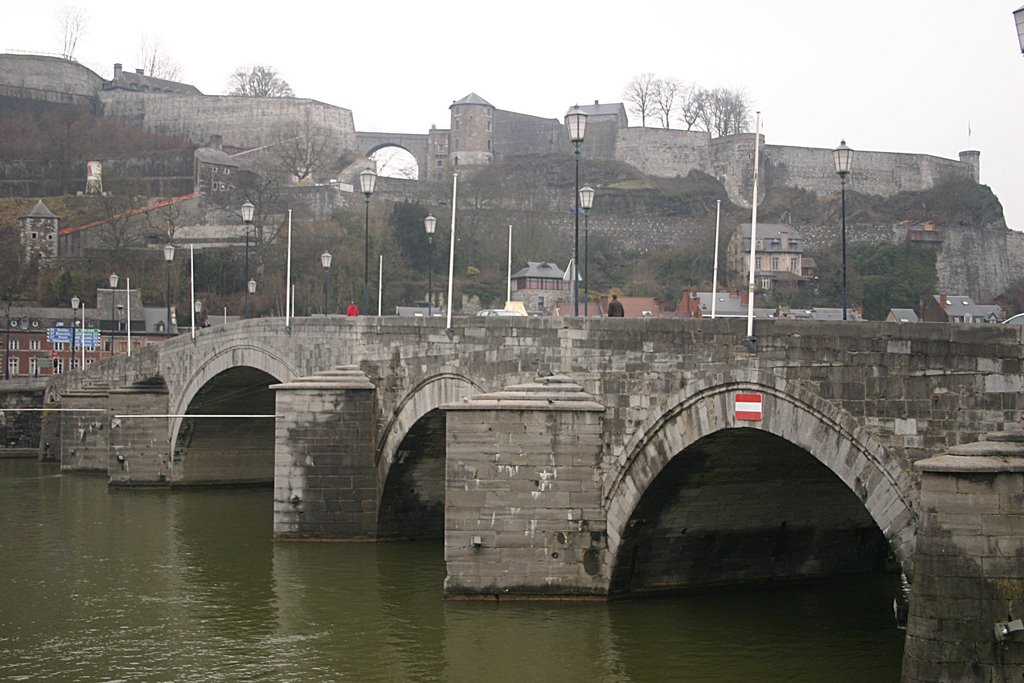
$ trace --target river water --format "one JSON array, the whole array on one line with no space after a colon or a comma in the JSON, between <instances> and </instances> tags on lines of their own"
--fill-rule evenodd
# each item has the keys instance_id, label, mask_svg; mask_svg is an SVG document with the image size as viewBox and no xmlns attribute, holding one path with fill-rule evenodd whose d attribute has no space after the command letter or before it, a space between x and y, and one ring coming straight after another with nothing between
<instances>
[{"instance_id":1,"label":"river water","mask_svg":"<svg viewBox=\"0 0 1024 683\"><path fill-rule=\"evenodd\" d=\"M606 603L494 602L445 601L442 592L444 569L441 542L392 544L273 542L271 490L108 491L105 476L60 475L56 466L0 459L0 679L34 681L401 681L504 682L751 681L862 682L898 681L904 634L894 626L891 604L900 582L891 576L863 576L775 588Z\"/></svg>"}]
</instances>

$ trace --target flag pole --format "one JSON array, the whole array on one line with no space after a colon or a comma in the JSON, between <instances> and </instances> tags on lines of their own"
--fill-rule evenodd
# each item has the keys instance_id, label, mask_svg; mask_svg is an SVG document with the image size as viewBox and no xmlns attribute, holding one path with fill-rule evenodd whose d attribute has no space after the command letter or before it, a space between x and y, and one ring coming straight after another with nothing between
<instances>
[{"instance_id":1,"label":"flag pole","mask_svg":"<svg viewBox=\"0 0 1024 683\"><path fill-rule=\"evenodd\" d=\"M759 110L756 114L755 144L753 182L752 215L751 221L749 278L748 283L748 309L747 336L748 340L753 341L753 321L756 255L756 241L758 194L759 162L760 116Z\"/></svg>"}]
</instances>

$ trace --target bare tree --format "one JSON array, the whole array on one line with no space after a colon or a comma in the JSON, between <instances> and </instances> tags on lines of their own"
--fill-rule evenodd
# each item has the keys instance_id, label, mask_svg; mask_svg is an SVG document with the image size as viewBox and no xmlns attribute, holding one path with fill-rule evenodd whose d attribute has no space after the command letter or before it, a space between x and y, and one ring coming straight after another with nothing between
<instances>
[{"instance_id":1,"label":"bare tree","mask_svg":"<svg viewBox=\"0 0 1024 683\"><path fill-rule=\"evenodd\" d=\"M749 131L749 123L750 105L745 94L739 90L732 90L724 88L717 88L707 92L707 101L702 120L708 131L714 136L730 135Z\"/></svg>"},{"instance_id":2,"label":"bare tree","mask_svg":"<svg viewBox=\"0 0 1024 683\"><path fill-rule=\"evenodd\" d=\"M627 85L623 97L629 106L629 111L641 117L641 126L646 126L646 118L655 116L657 110L655 105L656 99L655 93L657 81L653 73L646 73L635 76Z\"/></svg>"},{"instance_id":3,"label":"bare tree","mask_svg":"<svg viewBox=\"0 0 1024 683\"><path fill-rule=\"evenodd\" d=\"M275 141L270 148L284 170L294 178L301 185L314 174L327 171L336 160L340 153L336 135L326 126L312 122L308 112L303 121L293 121L283 124L276 130Z\"/></svg>"},{"instance_id":4,"label":"bare tree","mask_svg":"<svg viewBox=\"0 0 1024 683\"><path fill-rule=\"evenodd\" d=\"M684 89L678 108L680 121L686 126L686 130L692 130L697 124L702 124L705 119L708 99L708 91L694 83Z\"/></svg>"},{"instance_id":5,"label":"bare tree","mask_svg":"<svg viewBox=\"0 0 1024 683\"><path fill-rule=\"evenodd\" d=\"M670 77L662 79L657 79L654 83L654 106L664 128L670 128L671 119L684 94L684 85L677 79Z\"/></svg>"},{"instance_id":6,"label":"bare tree","mask_svg":"<svg viewBox=\"0 0 1024 683\"><path fill-rule=\"evenodd\" d=\"M64 6L57 10L56 16L61 35L61 54L64 58L69 60L73 59L78 42L84 33L88 22L86 12L80 7Z\"/></svg>"},{"instance_id":7,"label":"bare tree","mask_svg":"<svg viewBox=\"0 0 1024 683\"><path fill-rule=\"evenodd\" d=\"M157 78L174 81L179 80L182 70L180 65L174 60L168 56L161 43L159 38L144 33L140 39L139 52L139 62L147 75Z\"/></svg>"},{"instance_id":8,"label":"bare tree","mask_svg":"<svg viewBox=\"0 0 1024 683\"><path fill-rule=\"evenodd\" d=\"M228 89L228 95L255 97L293 97L294 94L290 86L279 74L275 68L263 65L239 67L229 78Z\"/></svg>"}]
</instances>

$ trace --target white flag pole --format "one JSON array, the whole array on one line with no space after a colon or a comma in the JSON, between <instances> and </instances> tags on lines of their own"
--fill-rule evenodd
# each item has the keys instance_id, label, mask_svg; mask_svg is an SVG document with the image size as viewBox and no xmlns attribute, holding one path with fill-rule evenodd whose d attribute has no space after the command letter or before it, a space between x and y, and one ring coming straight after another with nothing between
<instances>
[{"instance_id":1,"label":"white flag pole","mask_svg":"<svg viewBox=\"0 0 1024 683\"><path fill-rule=\"evenodd\" d=\"M716 200L716 222L715 237L714 260L713 272L712 295L711 318L715 320L716 314L717 288L719 253L719 239L720 217L720 200Z\"/></svg>"},{"instance_id":2,"label":"white flag pole","mask_svg":"<svg viewBox=\"0 0 1024 683\"><path fill-rule=\"evenodd\" d=\"M753 338L753 316L755 279L756 245L757 212L758 202L759 156L760 121L760 112L757 112L755 136L752 212L750 240L750 260L748 290L748 311L747 338Z\"/></svg>"},{"instance_id":3,"label":"white flag pole","mask_svg":"<svg viewBox=\"0 0 1024 683\"><path fill-rule=\"evenodd\" d=\"M448 281L448 289L447 312L446 329L451 330L453 286L454 259L455 243L456 213L457 184L458 174L453 173L453 187L452 210L450 242L450 251Z\"/></svg>"},{"instance_id":4,"label":"white flag pole","mask_svg":"<svg viewBox=\"0 0 1024 683\"><path fill-rule=\"evenodd\" d=\"M291 229L292 227L292 212L289 208L287 220L287 252L286 281L285 296L286 294L285 309L286 327L290 327L290 319L292 312L291 275L291 257L292 235Z\"/></svg>"}]
</instances>

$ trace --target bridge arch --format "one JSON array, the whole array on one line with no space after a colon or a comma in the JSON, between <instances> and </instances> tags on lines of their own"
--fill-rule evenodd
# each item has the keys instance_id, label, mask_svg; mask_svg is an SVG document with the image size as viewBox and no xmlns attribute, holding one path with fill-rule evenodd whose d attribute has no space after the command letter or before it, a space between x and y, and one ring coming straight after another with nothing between
<instances>
[{"instance_id":1,"label":"bridge arch","mask_svg":"<svg viewBox=\"0 0 1024 683\"><path fill-rule=\"evenodd\" d=\"M710 435L742 430L796 446L824 466L858 499L906 573L910 573L917 518L907 492L914 490L905 473L871 434L859 426L854 418L836 405L791 382L763 376L755 371L740 371L727 376L695 382L666 399L667 409L645 421L628 441L615 466L606 479L604 502L607 512L609 555L609 567L613 572L624 560L625 543L634 515L650 487L677 457ZM734 397L738 391L763 394L763 418L760 423L738 422L734 416Z\"/></svg>"},{"instance_id":2,"label":"bridge arch","mask_svg":"<svg viewBox=\"0 0 1024 683\"><path fill-rule=\"evenodd\" d=\"M443 536L445 469L445 440L446 426L445 413L439 407L484 391L476 382L464 375L447 372L425 378L413 387L394 408L381 433L376 451L376 462L381 492L378 514L378 533L383 537L426 538Z\"/></svg>"},{"instance_id":3,"label":"bridge arch","mask_svg":"<svg viewBox=\"0 0 1024 683\"><path fill-rule=\"evenodd\" d=\"M182 382L180 391L174 392L177 400L170 408L171 417L169 431L169 440L171 444L177 443L183 420L180 416L186 414L198 394L215 378L227 372L242 368L250 368L264 373L277 382L286 382L295 379L300 373L285 358L264 348L249 344L238 344L216 350L193 370Z\"/></svg>"}]
</instances>

